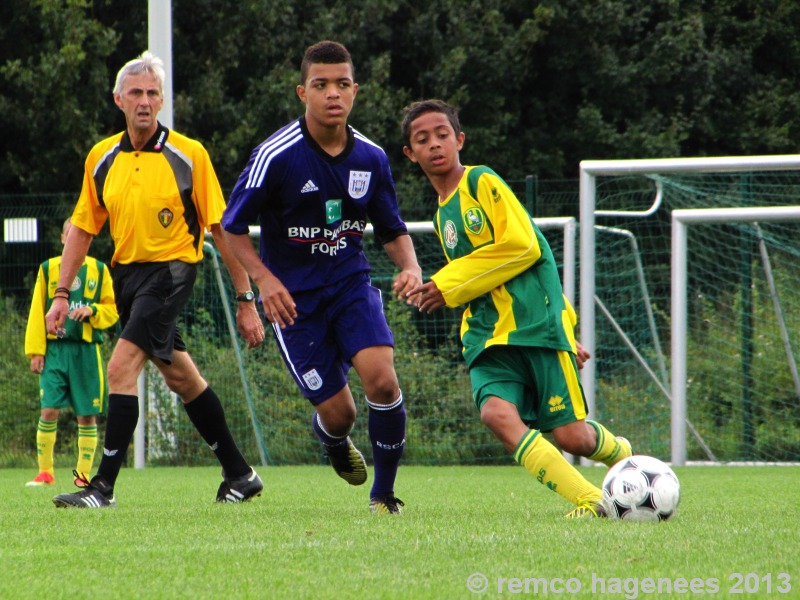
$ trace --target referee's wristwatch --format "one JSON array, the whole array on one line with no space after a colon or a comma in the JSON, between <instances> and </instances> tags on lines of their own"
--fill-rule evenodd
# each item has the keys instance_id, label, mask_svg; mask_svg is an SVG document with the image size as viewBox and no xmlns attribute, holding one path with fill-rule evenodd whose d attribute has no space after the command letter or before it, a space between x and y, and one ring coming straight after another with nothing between
<instances>
[{"instance_id":1,"label":"referee's wristwatch","mask_svg":"<svg viewBox=\"0 0 800 600\"><path fill-rule=\"evenodd\" d=\"M236 296L236 300L240 302L253 302L255 299L255 295L253 291L249 290Z\"/></svg>"}]
</instances>

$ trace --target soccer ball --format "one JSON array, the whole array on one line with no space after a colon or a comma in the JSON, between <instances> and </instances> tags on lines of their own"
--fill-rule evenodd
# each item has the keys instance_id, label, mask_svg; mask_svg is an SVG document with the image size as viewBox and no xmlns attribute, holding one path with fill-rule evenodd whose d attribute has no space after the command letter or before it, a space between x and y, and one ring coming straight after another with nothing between
<instances>
[{"instance_id":1,"label":"soccer ball","mask_svg":"<svg viewBox=\"0 0 800 600\"><path fill-rule=\"evenodd\" d=\"M609 518L640 522L655 522L667 520L674 516L678 506L680 494L680 486L677 476L667 464L653 457L642 455L635 455L622 460L609 469L602 483L603 503Z\"/></svg>"}]
</instances>

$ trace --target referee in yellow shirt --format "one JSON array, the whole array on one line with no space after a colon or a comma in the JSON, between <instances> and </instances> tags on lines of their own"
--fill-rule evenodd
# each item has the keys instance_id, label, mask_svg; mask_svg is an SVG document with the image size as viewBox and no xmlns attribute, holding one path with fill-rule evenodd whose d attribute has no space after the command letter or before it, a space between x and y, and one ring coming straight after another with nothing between
<instances>
[{"instance_id":1,"label":"referee in yellow shirt","mask_svg":"<svg viewBox=\"0 0 800 600\"><path fill-rule=\"evenodd\" d=\"M164 63L148 51L121 68L113 92L114 102L125 113L127 129L96 144L86 159L82 191L71 219L73 224L63 251L59 288L69 286L90 245L108 219L115 250L111 263L122 331L108 364L109 404L103 455L97 473L82 491L54 497L56 507L97 508L115 506L115 484L138 419L138 377L148 360L159 369L168 387L179 396L190 419L222 465L223 479L216 496L218 502L242 502L260 494L264 484L239 451L228 427L221 401L196 368L177 329L177 320L192 291L198 263L203 257L204 230L210 230L241 299L235 320L249 347L257 346L264 340L264 327L256 309L248 275L228 250L219 225L225 202L207 151L200 143L167 128L156 120L163 105ZM46 318L48 333L62 332L68 311L67 297L57 292Z\"/></svg>"}]
</instances>

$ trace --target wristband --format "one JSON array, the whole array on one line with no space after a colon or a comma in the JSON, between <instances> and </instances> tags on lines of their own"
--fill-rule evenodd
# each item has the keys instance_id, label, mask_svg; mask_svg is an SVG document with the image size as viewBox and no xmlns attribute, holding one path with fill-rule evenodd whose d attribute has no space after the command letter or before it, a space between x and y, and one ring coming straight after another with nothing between
<instances>
[{"instance_id":1,"label":"wristband","mask_svg":"<svg viewBox=\"0 0 800 600\"><path fill-rule=\"evenodd\" d=\"M58 294L60 292L65 292L69 297L70 292L69 288L65 287L57 287L55 291L55 294Z\"/></svg>"}]
</instances>

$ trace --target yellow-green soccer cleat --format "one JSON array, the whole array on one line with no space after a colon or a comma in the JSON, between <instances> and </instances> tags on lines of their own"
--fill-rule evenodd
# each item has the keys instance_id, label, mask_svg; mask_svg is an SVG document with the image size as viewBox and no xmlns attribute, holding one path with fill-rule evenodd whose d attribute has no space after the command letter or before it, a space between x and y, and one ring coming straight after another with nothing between
<instances>
[{"instance_id":1,"label":"yellow-green soccer cleat","mask_svg":"<svg viewBox=\"0 0 800 600\"><path fill-rule=\"evenodd\" d=\"M26 483L26 487L35 487L50 486L54 485L54 477L50 473L44 472L40 472L34 479Z\"/></svg>"},{"instance_id":2,"label":"yellow-green soccer cleat","mask_svg":"<svg viewBox=\"0 0 800 600\"><path fill-rule=\"evenodd\" d=\"M600 501L584 501L566 515L566 519L599 518L606 518L607 514L605 509Z\"/></svg>"},{"instance_id":3,"label":"yellow-green soccer cleat","mask_svg":"<svg viewBox=\"0 0 800 600\"><path fill-rule=\"evenodd\" d=\"M370 512L377 514L401 514L402 510L401 507L405 505L401 500L393 495L386 495L388 496L374 497L370 499Z\"/></svg>"},{"instance_id":4,"label":"yellow-green soccer cleat","mask_svg":"<svg viewBox=\"0 0 800 600\"><path fill-rule=\"evenodd\" d=\"M364 458L360 451L353 444L349 437L347 437L347 451L343 453L327 453L330 463L337 475L353 486L362 485L367 479L367 466Z\"/></svg>"},{"instance_id":5,"label":"yellow-green soccer cleat","mask_svg":"<svg viewBox=\"0 0 800 600\"><path fill-rule=\"evenodd\" d=\"M616 436L616 439L620 446L628 452L620 451L620 460L621 460L630 456L633 454L632 445L627 438L620 436Z\"/></svg>"}]
</instances>

